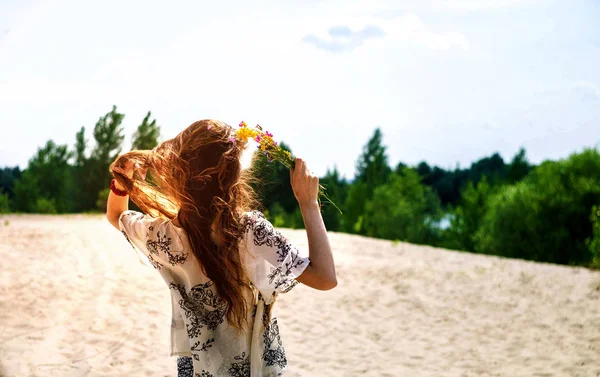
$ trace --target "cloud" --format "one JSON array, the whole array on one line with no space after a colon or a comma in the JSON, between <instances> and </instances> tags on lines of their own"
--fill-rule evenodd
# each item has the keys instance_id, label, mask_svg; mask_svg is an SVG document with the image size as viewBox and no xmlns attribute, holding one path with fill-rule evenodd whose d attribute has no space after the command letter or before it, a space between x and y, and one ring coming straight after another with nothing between
<instances>
[{"instance_id":1,"label":"cloud","mask_svg":"<svg viewBox=\"0 0 600 377\"><path fill-rule=\"evenodd\" d=\"M572 84L570 94L577 99L582 102L595 102L600 101L600 90L598 86L592 83L588 82L576 82Z\"/></svg>"},{"instance_id":2,"label":"cloud","mask_svg":"<svg viewBox=\"0 0 600 377\"><path fill-rule=\"evenodd\" d=\"M355 1L343 0L334 0L326 3L329 6L346 9L352 12L376 12L397 11L402 10L405 12L436 12L440 11L447 12L464 12L494 10L511 7L525 3L538 2L542 0L404 0L400 6L398 0L377 0L365 1L359 0Z\"/></svg>"},{"instance_id":3,"label":"cloud","mask_svg":"<svg viewBox=\"0 0 600 377\"><path fill-rule=\"evenodd\" d=\"M434 50L446 50L457 48L465 50L469 49L469 43L465 36L458 32L435 33L414 14L405 14L400 16L385 19L372 16L362 17L350 17L343 21L335 22L339 26L322 27L321 30L327 30L327 33L318 33L306 35L303 41L317 48L331 52L338 52L351 51L363 45L372 40L381 39L398 42L411 43Z\"/></svg>"},{"instance_id":4,"label":"cloud","mask_svg":"<svg viewBox=\"0 0 600 377\"><path fill-rule=\"evenodd\" d=\"M368 40L374 38L380 38L386 35L380 27L369 25L367 25L359 30L355 31L347 26L335 26L328 29L328 37L324 38L320 38L314 35L308 35L303 38L304 42L314 45L316 48L333 52L350 51L361 45Z\"/></svg>"}]
</instances>

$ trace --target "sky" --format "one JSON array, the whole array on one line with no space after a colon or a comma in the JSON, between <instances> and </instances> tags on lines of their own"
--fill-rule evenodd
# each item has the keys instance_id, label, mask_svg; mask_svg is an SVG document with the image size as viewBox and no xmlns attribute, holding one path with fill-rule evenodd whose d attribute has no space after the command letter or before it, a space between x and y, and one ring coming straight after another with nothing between
<instances>
[{"instance_id":1,"label":"sky","mask_svg":"<svg viewBox=\"0 0 600 377\"><path fill-rule=\"evenodd\" d=\"M320 175L335 166L346 178L353 178L357 157L376 127L381 128L391 164L426 162L446 168L467 167L474 161L497 151L508 161L524 146L531 162L563 158L586 147L597 147L600 141L600 7L598 0L389 0L191 1L150 1L0 0L0 166L27 166L27 162L48 139L73 147L77 130L85 126L88 140L98 118L116 106L125 116L126 150L130 148L131 136L149 110L161 128L161 140L171 138L197 119L214 118L236 126L242 119L251 124L259 123L290 146L296 155L305 159L312 171Z\"/></svg>"}]
</instances>

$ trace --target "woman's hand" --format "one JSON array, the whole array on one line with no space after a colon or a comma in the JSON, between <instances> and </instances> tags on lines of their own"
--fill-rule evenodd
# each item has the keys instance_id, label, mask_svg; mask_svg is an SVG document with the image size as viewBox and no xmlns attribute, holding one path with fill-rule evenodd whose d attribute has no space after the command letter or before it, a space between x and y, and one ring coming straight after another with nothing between
<instances>
[{"instance_id":1,"label":"woman's hand","mask_svg":"<svg viewBox=\"0 0 600 377\"><path fill-rule=\"evenodd\" d=\"M133 178L133 174L134 170L133 165L128 159L125 163L119 165L115 165L112 170L115 173L121 174L121 175L125 176L131 180ZM118 179L115 179L115 187L120 190L125 190L125 187L120 183Z\"/></svg>"},{"instance_id":2,"label":"woman's hand","mask_svg":"<svg viewBox=\"0 0 600 377\"><path fill-rule=\"evenodd\" d=\"M313 174L308 170L305 162L299 158L295 158L295 166L293 170L290 170L290 179L294 194L300 206L318 203L319 182L319 178Z\"/></svg>"},{"instance_id":3,"label":"woman's hand","mask_svg":"<svg viewBox=\"0 0 600 377\"><path fill-rule=\"evenodd\" d=\"M134 167L132 162L128 160L123 163L124 164L114 166L113 171L123 175L131 179L133 178Z\"/></svg>"},{"instance_id":4,"label":"woman's hand","mask_svg":"<svg viewBox=\"0 0 600 377\"><path fill-rule=\"evenodd\" d=\"M125 176L129 179L132 180L135 172L144 181L146 177L147 168L142 169L138 164L134 164L129 159L122 163L118 158L112 170L112 171L120 174ZM121 184L116 180L115 186L119 189L123 189Z\"/></svg>"}]
</instances>

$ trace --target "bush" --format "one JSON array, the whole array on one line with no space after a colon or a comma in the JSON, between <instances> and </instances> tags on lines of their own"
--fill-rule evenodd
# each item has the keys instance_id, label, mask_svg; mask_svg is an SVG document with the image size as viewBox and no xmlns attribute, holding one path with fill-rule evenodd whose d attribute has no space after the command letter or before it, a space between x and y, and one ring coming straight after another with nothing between
<instances>
[{"instance_id":1,"label":"bush","mask_svg":"<svg viewBox=\"0 0 600 377\"><path fill-rule=\"evenodd\" d=\"M54 199L40 198L39 197L36 201L36 208L35 212L43 214L56 214L57 212L55 201Z\"/></svg>"},{"instance_id":2,"label":"bush","mask_svg":"<svg viewBox=\"0 0 600 377\"><path fill-rule=\"evenodd\" d=\"M40 191L40 184L34 175L30 172L26 170L21 176L19 180L15 181L13 190L14 194L13 202L14 208L17 212L38 212L36 203L37 203L38 198L42 197Z\"/></svg>"},{"instance_id":3,"label":"bush","mask_svg":"<svg viewBox=\"0 0 600 377\"><path fill-rule=\"evenodd\" d=\"M387 239L400 240L420 244L437 244L439 240L439 230L435 225L441 218L441 207L439 199L432 189L422 184L419 176L413 169L403 168L399 174L395 173L391 175L388 183L377 187L371 200L366 203L366 210L361 225L368 236Z\"/></svg>"},{"instance_id":4,"label":"bush","mask_svg":"<svg viewBox=\"0 0 600 377\"><path fill-rule=\"evenodd\" d=\"M107 201L110 193L110 189L109 188L105 188L98 193L98 197L96 203L96 208L101 212L106 212L107 206Z\"/></svg>"},{"instance_id":5,"label":"bush","mask_svg":"<svg viewBox=\"0 0 600 377\"><path fill-rule=\"evenodd\" d=\"M362 219L365 208L365 201L368 196L368 189L365 183L359 182L355 182L350 185L346 199L343 208L344 214L340 220L340 226L342 230L349 233L366 234L363 228L363 219Z\"/></svg>"},{"instance_id":6,"label":"bush","mask_svg":"<svg viewBox=\"0 0 600 377\"><path fill-rule=\"evenodd\" d=\"M1 187L0 189L0 214L5 214L10 212L10 203L9 198L7 193L3 193L3 191Z\"/></svg>"},{"instance_id":7,"label":"bush","mask_svg":"<svg viewBox=\"0 0 600 377\"><path fill-rule=\"evenodd\" d=\"M270 218L274 227L283 228L300 229L304 228L303 218L299 209L297 209L291 213L285 212L284 208L278 203L274 203L271 207L269 211L265 214Z\"/></svg>"},{"instance_id":8,"label":"bush","mask_svg":"<svg viewBox=\"0 0 600 377\"><path fill-rule=\"evenodd\" d=\"M489 201L493 194L498 188L490 185L487 180L486 175L475 185L470 181L465 189L461 193L461 198L459 204L449 217L450 221L450 227L444 233L444 237L443 246L448 248L473 252L475 249L475 236L487 211Z\"/></svg>"},{"instance_id":9,"label":"bush","mask_svg":"<svg viewBox=\"0 0 600 377\"><path fill-rule=\"evenodd\" d=\"M591 255L592 260L591 263L591 267L600 268L600 206L594 206L591 211L590 220L592 224L592 237L586 240L586 244Z\"/></svg>"},{"instance_id":10,"label":"bush","mask_svg":"<svg viewBox=\"0 0 600 377\"><path fill-rule=\"evenodd\" d=\"M513 186L504 187L489 201L489 208L475 237L475 247L477 252L562 264L589 264L593 257L586 242L593 234L590 219L590 211L594 205L600 202L600 155L597 150L591 149L557 162L548 161L539 166L523 181Z\"/></svg>"}]
</instances>

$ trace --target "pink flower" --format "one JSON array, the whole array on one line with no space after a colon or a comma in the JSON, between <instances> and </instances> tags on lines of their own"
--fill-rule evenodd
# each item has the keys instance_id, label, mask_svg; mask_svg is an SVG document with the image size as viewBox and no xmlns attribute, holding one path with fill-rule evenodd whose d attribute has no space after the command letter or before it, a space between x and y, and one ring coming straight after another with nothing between
<instances>
[{"instance_id":1,"label":"pink flower","mask_svg":"<svg viewBox=\"0 0 600 377\"><path fill-rule=\"evenodd\" d=\"M231 143L234 143L235 141L235 137L233 136L232 135L229 139Z\"/></svg>"},{"instance_id":2,"label":"pink flower","mask_svg":"<svg viewBox=\"0 0 600 377\"><path fill-rule=\"evenodd\" d=\"M271 137L273 137L273 133L272 135L269 131L267 131L265 132L266 136Z\"/></svg>"},{"instance_id":3,"label":"pink flower","mask_svg":"<svg viewBox=\"0 0 600 377\"><path fill-rule=\"evenodd\" d=\"M257 135L255 138L256 143L257 142L260 142L261 138L261 135Z\"/></svg>"},{"instance_id":4,"label":"pink flower","mask_svg":"<svg viewBox=\"0 0 600 377\"><path fill-rule=\"evenodd\" d=\"M207 130L210 130L212 127L212 125L208 125L207 128Z\"/></svg>"}]
</instances>

